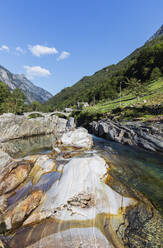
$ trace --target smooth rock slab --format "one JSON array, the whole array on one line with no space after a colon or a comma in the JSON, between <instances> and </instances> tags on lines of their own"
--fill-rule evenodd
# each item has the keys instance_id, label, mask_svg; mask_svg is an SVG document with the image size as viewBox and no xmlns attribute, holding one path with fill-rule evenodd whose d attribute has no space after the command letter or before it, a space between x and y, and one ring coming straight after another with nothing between
<instances>
[{"instance_id":1,"label":"smooth rock slab","mask_svg":"<svg viewBox=\"0 0 163 248\"><path fill-rule=\"evenodd\" d=\"M24 226L25 225L39 221L46 218L50 216L63 221L78 220L78 221L91 219L95 219L97 214L104 213L114 215L118 215L122 209L126 207L135 203L131 198L124 197L117 193L104 183L105 177L107 173L107 167L106 163L103 159L98 156L93 156L88 158L77 158L73 159L68 163L64 166L62 174L61 179L55 182L47 192L45 196L45 199L42 205L38 207L37 211L34 211L30 217L24 222Z\"/></svg>"},{"instance_id":2,"label":"smooth rock slab","mask_svg":"<svg viewBox=\"0 0 163 248\"><path fill-rule=\"evenodd\" d=\"M68 146L72 146L79 147L83 148L90 149L93 145L92 137L91 136L86 129L82 128L77 128L76 130L67 132L66 134L65 132L61 138L61 141L63 145Z\"/></svg>"},{"instance_id":3,"label":"smooth rock slab","mask_svg":"<svg viewBox=\"0 0 163 248\"><path fill-rule=\"evenodd\" d=\"M96 228L74 228L58 233L52 234L43 238L39 241L31 245L27 246L27 248L42 248L46 247L51 248L57 247L56 248L106 248L115 248L111 244L100 231Z\"/></svg>"}]
</instances>

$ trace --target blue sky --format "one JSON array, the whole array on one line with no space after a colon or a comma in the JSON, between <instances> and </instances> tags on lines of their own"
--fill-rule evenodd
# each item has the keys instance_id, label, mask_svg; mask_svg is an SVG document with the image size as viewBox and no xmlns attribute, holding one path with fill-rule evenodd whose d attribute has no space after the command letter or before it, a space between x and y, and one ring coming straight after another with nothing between
<instances>
[{"instance_id":1,"label":"blue sky","mask_svg":"<svg viewBox=\"0 0 163 248\"><path fill-rule=\"evenodd\" d=\"M34 83L38 86L42 87L54 94L55 94L65 87L70 86L86 75L90 75L106 66L117 62L128 55L135 49L143 44L163 23L163 0L0 0L1 17L0 26L0 64L14 73L24 73Z\"/></svg>"}]
</instances>

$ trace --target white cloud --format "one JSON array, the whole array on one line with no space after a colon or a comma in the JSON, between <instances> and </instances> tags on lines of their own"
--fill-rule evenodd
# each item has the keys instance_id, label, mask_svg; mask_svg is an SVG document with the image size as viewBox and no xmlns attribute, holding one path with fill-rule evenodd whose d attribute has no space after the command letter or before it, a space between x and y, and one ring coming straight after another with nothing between
<instances>
[{"instance_id":1,"label":"white cloud","mask_svg":"<svg viewBox=\"0 0 163 248\"><path fill-rule=\"evenodd\" d=\"M5 51L9 52L9 47L5 45L3 45L0 47L0 51Z\"/></svg>"},{"instance_id":2,"label":"white cloud","mask_svg":"<svg viewBox=\"0 0 163 248\"><path fill-rule=\"evenodd\" d=\"M19 53L24 54L25 52L22 48L18 46L17 48L16 46L16 51Z\"/></svg>"},{"instance_id":3,"label":"white cloud","mask_svg":"<svg viewBox=\"0 0 163 248\"><path fill-rule=\"evenodd\" d=\"M32 54L36 56L40 57L40 55L51 54L56 54L59 52L55 49L57 48L52 47L48 47L39 45L31 46L29 45L28 47Z\"/></svg>"},{"instance_id":4,"label":"white cloud","mask_svg":"<svg viewBox=\"0 0 163 248\"><path fill-rule=\"evenodd\" d=\"M51 75L50 71L46 69L39 66L26 66L28 65L24 66L25 71L26 69L26 74L29 79L31 79L35 77L43 77Z\"/></svg>"},{"instance_id":5,"label":"white cloud","mask_svg":"<svg viewBox=\"0 0 163 248\"><path fill-rule=\"evenodd\" d=\"M63 51L57 59L57 61L63 60L69 57L70 55L70 53L69 52Z\"/></svg>"}]
</instances>

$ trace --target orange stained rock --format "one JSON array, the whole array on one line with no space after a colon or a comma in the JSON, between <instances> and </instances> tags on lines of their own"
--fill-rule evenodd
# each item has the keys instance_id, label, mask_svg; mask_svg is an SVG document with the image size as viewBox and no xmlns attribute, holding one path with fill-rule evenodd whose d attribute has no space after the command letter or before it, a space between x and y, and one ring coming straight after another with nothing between
<instances>
[{"instance_id":1,"label":"orange stained rock","mask_svg":"<svg viewBox=\"0 0 163 248\"><path fill-rule=\"evenodd\" d=\"M14 189L26 179L29 173L31 168L29 164L22 164L24 165L20 165L12 170L8 175L7 172L3 180L0 185L0 192L4 193L8 193L10 191Z\"/></svg>"},{"instance_id":2,"label":"orange stained rock","mask_svg":"<svg viewBox=\"0 0 163 248\"><path fill-rule=\"evenodd\" d=\"M111 178L111 175L109 174L107 174L107 177L105 179L105 184L108 184Z\"/></svg>"},{"instance_id":3,"label":"orange stained rock","mask_svg":"<svg viewBox=\"0 0 163 248\"><path fill-rule=\"evenodd\" d=\"M31 211L38 206L43 196L43 192L40 190L36 191L35 191L31 193L32 194L28 196L24 201L20 203L19 208L27 214L30 214Z\"/></svg>"},{"instance_id":4,"label":"orange stained rock","mask_svg":"<svg viewBox=\"0 0 163 248\"><path fill-rule=\"evenodd\" d=\"M16 205L14 209L8 211L4 217L3 218L3 222L5 223L7 231L8 230L10 230L19 226L30 214L39 204L43 196L43 192L40 190L36 190L38 191L33 191L27 198L22 201L17 205Z\"/></svg>"},{"instance_id":5,"label":"orange stained rock","mask_svg":"<svg viewBox=\"0 0 163 248\"><path fill-rule=\"evenodd\" d=\"M32 162L33 163L37 162L35 161L41 156L38 154L34 155L30 155L24 158L27 159L25 160Z\"/></svg>"},{"instance_id":6,"label":"orange stained rock","mask_svg":"<svg viewBox=\"0 0 163 248\"><path fill-rule=\"evenodd\" d=\"M5 247L2 241L0 239L0 246L1 248L5 248Z\"/></svg>"}]
</instances>

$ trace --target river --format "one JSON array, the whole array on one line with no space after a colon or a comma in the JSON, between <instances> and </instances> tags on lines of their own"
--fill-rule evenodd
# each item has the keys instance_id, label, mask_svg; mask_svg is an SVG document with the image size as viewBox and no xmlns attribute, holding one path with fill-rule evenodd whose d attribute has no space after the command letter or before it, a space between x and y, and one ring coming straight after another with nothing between
<instances>
[{"instance_id":1,"label":"river","mask_svg":"<svg viewBox=\"0 0 163 248\"><path fill-rule=\"evenodd\" d=\"M152 204L154 208L158 210L160 217L163 213L162 189L163 187L163 158L161 154L147 151L137 148L122 145L118 143L93 136L94 145L92 150L90 151L80 153L79 157L89 157L95 154L99 155L109 161L110 167L110 179L107 184L116 192L127 197L132 197L148 205L148 201ZM16 158L23 157L34 154L50 154L56 144L56 138L52 135L47 135L45 136L39 136L23 139L19 139L7 142L4 145L5 149L12 157ZM35 189L40 189L46 192L62 175L58 172L53 172L42 176L39 182L35 185ZM30 191L33 186L31 182L28 182L21 190L16 192L16 194L8 199L9 206L23 197L26 192ZM21 229L21 234L17 233L11 244L15 247L16 242L21 239L25 239L31 230ZM56 226L49 223L44 224L40 224L31 232L35 232L36 236L42 235L38 230L43 225L44 228L48 226L52 229L51 232L55 231ZM153 223L154 229L153 233L146 236L156 235L156 230L160 232L160 224ZM161 242L156 236L157 242L152 246L146 246L148 243L142 247L161 247ZM138 231L135 228L134 231L130 229L130 235L138 235ZM140 245L134 246L132 242L124 247L141 247ZM62 158L58 162L62 161L63 164ZM80 247L86 247L81 245ZM35 247L34 245L29 247ZM64 163L66 163L65 159Z\"/></svg>"}]
</instances>

